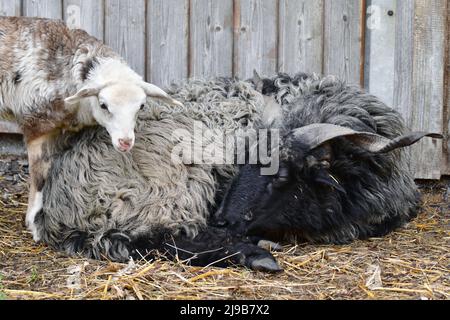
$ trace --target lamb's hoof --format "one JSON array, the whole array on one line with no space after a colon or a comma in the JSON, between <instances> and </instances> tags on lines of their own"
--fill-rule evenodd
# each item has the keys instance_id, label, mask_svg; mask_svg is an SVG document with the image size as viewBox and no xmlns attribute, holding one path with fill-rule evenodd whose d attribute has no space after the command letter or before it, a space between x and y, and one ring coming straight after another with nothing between
<instances>
[{"instance_id":1,"label":"lamb's hoof","mask_svg":"<svg viewBox=\"0 0 450 320\"><path fill-rule=\"evenodd\" d=\"M271 258L263 258L261 259L257 259L253 261L252 260L251 267L252 269L257 271L272 272L279 272L283 271L283 270L275 260Z\"/></svg>"},{"instance_id":2,"label":"lamb's hoof","mask_svg":"<svg viewBox=\"0 0 450 320\"><path fill-rule=\"evenodd\" d=\"M36 223L27 223L27 228L32 235L33 239L36 243L40 242L41 238L40 233L39 233L36 225L34 224Z\"/></svg>"},{"instance_id":3,"label":"lamb's hoof","mask_svg":"<svg viewBox=\"0 0 450 320\"><path fill-rule=\"evenodd\" d=\"M36 228L30 228L30 232L32 233L33 239L36 243L40 242L41 241L41 237L40 237L39 233Z\"/></svg>"}]
</instances>

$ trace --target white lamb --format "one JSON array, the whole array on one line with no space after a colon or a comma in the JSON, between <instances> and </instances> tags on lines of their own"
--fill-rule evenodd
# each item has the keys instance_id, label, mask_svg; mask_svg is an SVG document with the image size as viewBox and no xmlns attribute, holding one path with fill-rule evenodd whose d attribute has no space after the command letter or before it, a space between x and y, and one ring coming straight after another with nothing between
<instances>
[{"instance_id":1,"label":"white lamb","mask_svg":"<svg viewBox=\"0 0 450 320\"><path fill-rule=\"evenodd\" d=\"M77 131L84 127L98 124L106 128L115 149L121 152L127 152L133 147L135 138L134 130L138 111L144 107L147 97L158 98L172 104L180 104L158 87L143 81L141 76L128 67L124 60L99 41L82 30L70 30L62 21L32 18L0 17L0 118L15 120L23 131L28 153L30 169L30 192L26 222L35 239L39 240L34 223L36 214L42 209L42 189L46 179L51 157L58 148L54 141L64 130Z\"/></svg>"}]
</instances>

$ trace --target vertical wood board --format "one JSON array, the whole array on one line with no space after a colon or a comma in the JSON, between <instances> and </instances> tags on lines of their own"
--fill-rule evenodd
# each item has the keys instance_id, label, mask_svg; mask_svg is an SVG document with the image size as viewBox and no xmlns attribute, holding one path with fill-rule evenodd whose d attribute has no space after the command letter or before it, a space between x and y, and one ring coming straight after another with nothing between
<instances>
[{"instance_id":1,"label":"vertical wood board","mask_svg":"<svg viewBox=\"0 0 450 320\"><path fill-rule=\"evenodd\" d=\"M362 11L366 9L362 7L363 0L333 0L331 1L325 1L325 10L324 27L325 31L324 38L324 73L335 75L343 79L352 84L360 84L362 69L361 71L362 22Z\"/></svg>"},{"instance_id":2,"label":"vertical wood board","mask_svg":"<svg viewBox=\"0 0 450 320\"><path fill-rule=\"evenodd\" d=\"M62 0L38 0L40 1L32 0L23 0L23 15L30 17L37 17L53 19L62 19L63 12L62 5Z\"/></svg>"},{"instance_id":3,"label":"vertical wood board","mask_svg":"<svg viewBox=\"0 0 450 320\"><path fill-rule=\"evenodd\" d=\"M365 87L371 93L380 98L383 102L392 107L394 104L394 89L395 55L395 44L396 36L395 32L396 22L396 6L397 0L370 0L368 4L366 18L366 46L365 50L366 54L365 59Z\"/></svg>"},{"instance_id":4,"label":"vertical wood board","mask_svg":"<svg viewBox=\"0 0 450 320\"><path fill-rule=\"evenodd\" d=\"M277 16L278 8L277 1L273 0L235 0L235 6L234 45L235 49L234 54L234 74L240 78L245 79L252 76L254 68L262 75L271 76L277 72L278 40Z\"/></svg>"},{"instance_id":5,"label":"vertical wood board","mask_svg":"<svg viewBox=\"0 0 450 320\"><path fill-rule=\"evenodd\" d=\"M191 0L190 31L190 77L205 78L213 76L232 76L233 48L233 0L227 0L215 1L213 0Z\"/></svg>"},{"instance_id":6,"label":"vertical wood board","mask_svg":"<svg viewBox=\"0 0 450 320\"><path fill-rule=\"evenodd\" d=\"M20 16L21 14L21 1L19 0L0 0L0 16Z\"/></svg>"},{"instance_id":7,"label":"vertical wood board","mask_svg":"<svg viewBox=\"0 0 450 320\"><path fill-rule=\"evenodd\" d=\"M323 19L324 1L296 0L280 0L279 19L279 63L278 68L280 72L296 73L301 71L309 73L313 72L321 74L323 71Z\"/></svg>"},{"instance_id":8,"label":"vertical wood board","mask_svg":"<svg viewBox=\"0 0 450 320\"><path fill-rule=\"evenodd\" d=\"M147 50L148 54L147 58L147 80L155 84L164 87L170 85L171 83L188 77L188 43L189 21L188 17L189 9L189 0L149 0L147 18L148 23L147 42Z\"/></svg>"},{"instance_id":9,"label":"vertical wood board","mask_svg":"<svg viewBox=\"0 0 450 320\"><path fill-rule=\"evenodd\" d=\"M105 11L105 43L110 46L127 61L131 68L145 78L146 63L145 59L146 45L145 34L146 30L145 26L146 20L145 18L146 4L145 0L107 0Z\"/></svg>"},{"instance_id":10,"label":"vertical wood board","mask_svg":"<svg viewBox=\"0 0 450 320\"><path fill-rule=\"evenodd\" d=\"M64 0L64 18L69 28L80 28L86 31L91 35L102 41L104 37L104 0Z\"/></svg>"}]
</instances>

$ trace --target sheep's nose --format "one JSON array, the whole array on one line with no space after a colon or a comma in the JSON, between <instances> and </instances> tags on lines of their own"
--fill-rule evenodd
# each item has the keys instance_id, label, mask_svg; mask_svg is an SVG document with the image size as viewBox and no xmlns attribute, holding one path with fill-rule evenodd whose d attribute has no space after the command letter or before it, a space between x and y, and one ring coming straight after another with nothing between
<instances>
[{"instance_id":1,"label":"sheep's nose","mask_svg":"<svg viewBox=\"0 0 450 320\"><path fill-rule=\"evenodd\" d=\"M126 139L119 139L119 143L120 147L127 150L131 148L132 147L132 143L133 143L132 139L128 138Z\"/></svg>"}]
</instances>

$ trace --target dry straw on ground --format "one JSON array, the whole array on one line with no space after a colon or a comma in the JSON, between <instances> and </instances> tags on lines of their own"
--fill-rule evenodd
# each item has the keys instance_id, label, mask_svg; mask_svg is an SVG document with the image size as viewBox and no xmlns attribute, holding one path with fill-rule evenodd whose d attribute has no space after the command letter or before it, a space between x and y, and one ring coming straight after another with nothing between
<instances>
[{"instance_id":1,"label":"dry straw on ground","mask_svg":"<svg viewBox=\"0 0 450 320\"><path fill-rule=\"evenodd\" d=\"M419 217L404 228L382 239L372 239L341 246L323 246L304 244L285 246L282 252L274 253L285 271L274 275L254 272L241 268L222 269L193 267L161 260L145 262L122 264L66 256L42 245L36 245L23 225L27 193L26 176L20 168L11 174L0 175L0 299L223 299L450 299L450 215L448 181L420 184L424 197L424 205Z\"/></svg>"}]
</instances>

